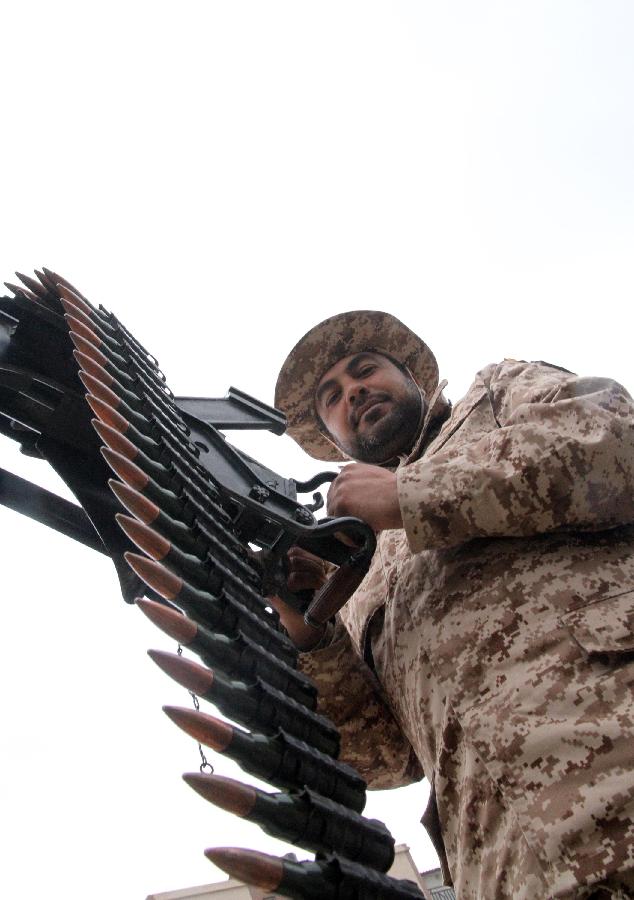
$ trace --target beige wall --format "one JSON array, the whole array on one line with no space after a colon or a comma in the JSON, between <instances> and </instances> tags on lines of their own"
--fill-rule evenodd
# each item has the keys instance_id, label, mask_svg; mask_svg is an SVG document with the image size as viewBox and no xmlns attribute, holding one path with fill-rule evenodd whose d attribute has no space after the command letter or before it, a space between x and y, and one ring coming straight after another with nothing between
<instances>
[{"instance_id":1,"label":"beige wall","mask_svg":"<svg viewBox=\"0 0 634 900\"><path fill-rule=\"evenodd\" d=\"M247 887L242 883L233 879L195 887L149 895L146 900L262 900L277 897L273 894L265 894L257 889Z\"/></svg>"}]
</instances>

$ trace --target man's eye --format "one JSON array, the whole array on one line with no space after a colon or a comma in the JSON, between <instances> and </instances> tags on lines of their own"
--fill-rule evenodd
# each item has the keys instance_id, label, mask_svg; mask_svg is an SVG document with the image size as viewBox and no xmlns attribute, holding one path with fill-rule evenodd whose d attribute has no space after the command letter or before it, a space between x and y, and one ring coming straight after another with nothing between
<instances>
[{"instance_id":1,"label":"man's eye","mask_svg":"<svg viewBox=\"0 0 634 900\"><path fill-rule=\"evenodd\" d=\"M325 405L328 407L332 405L339 399L339 392L335 392L331 394L326 398Z\"/></svg>"},{"instance_id":2,"label":"man's eye","mask_svg":"<svg viewBox=\"0 0 634 900\"><path fill-rule=\"evenodd\" d=\"M366 377L370 375L374 371L376 367L373 365L367 365L362 368L359 372L359 377Z\"/></svg>"}]
</instances>

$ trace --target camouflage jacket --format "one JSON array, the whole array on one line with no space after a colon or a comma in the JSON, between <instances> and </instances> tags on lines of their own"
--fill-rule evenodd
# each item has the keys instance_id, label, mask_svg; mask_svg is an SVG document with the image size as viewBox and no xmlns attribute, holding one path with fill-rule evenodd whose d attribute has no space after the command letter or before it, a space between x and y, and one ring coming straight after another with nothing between
<instances>
[{"instance_id":1,"label":"camouflage jacket","mask_svg":"<svg viewBox=\"0 0 634 900\"><path fill-rule=\"evenodd\" d=\"M546 364L509 361L483 369L422 455L406 460L397 473L404 529L382 532L368 576L343 610L331 639L302 657L302 668L319 683L321 710L337 723L343 736L342 758L360 768L372 788L395 787L426 776L432 782L432 804L426 815L441 833L449 869L459 898L525 898L580 897L634 864L634 705L634 515L634 405L628 393L612 380L580 377Z\"/></svg>"}]
</instances>

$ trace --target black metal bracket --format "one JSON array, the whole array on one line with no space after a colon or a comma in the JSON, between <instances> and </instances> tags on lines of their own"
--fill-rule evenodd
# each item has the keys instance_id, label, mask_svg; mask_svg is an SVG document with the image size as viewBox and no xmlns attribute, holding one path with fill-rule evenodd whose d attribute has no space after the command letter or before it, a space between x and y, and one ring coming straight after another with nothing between
<instances>
[{"instance_id":1,"label":"black metal bracket","mask_svg":"<svg viewBox=\"0 0 634 900\"><path fill-rule=\"evenodd\" d=\"M0 467L0 504L51 528L99 552L108 555L106 548L83 508L31 482Z\"/></svg>"},{"instance_id":2,"label":"black metal bracket","mask_svg":"<svg viewBox=\"0 0 634 900\"><path fill-rule=\"evenodd\" d=\"M286 417L280 410L263 403L231 385L225 398L175 397L174 402L183 412L217 429L226 430L269 430L278 436L286 431Z\"/></svg>"}]
</instances>

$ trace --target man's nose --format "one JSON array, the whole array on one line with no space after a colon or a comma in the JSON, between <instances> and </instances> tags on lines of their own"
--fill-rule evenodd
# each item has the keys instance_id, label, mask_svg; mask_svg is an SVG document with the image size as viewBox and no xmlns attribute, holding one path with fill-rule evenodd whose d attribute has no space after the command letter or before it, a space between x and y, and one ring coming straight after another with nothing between
<instances>
[{"instance_id":1,"label":"man's nose","mask_svg":"<svg viewBox=\"0 0 634 900\"><path fill-rule=\"evenodd\" d=\"M350 407L354 407L362 402L367 398L368 390L364 384L352 381L347 390L347 400Z\"/></svg>"}]
</instances>

